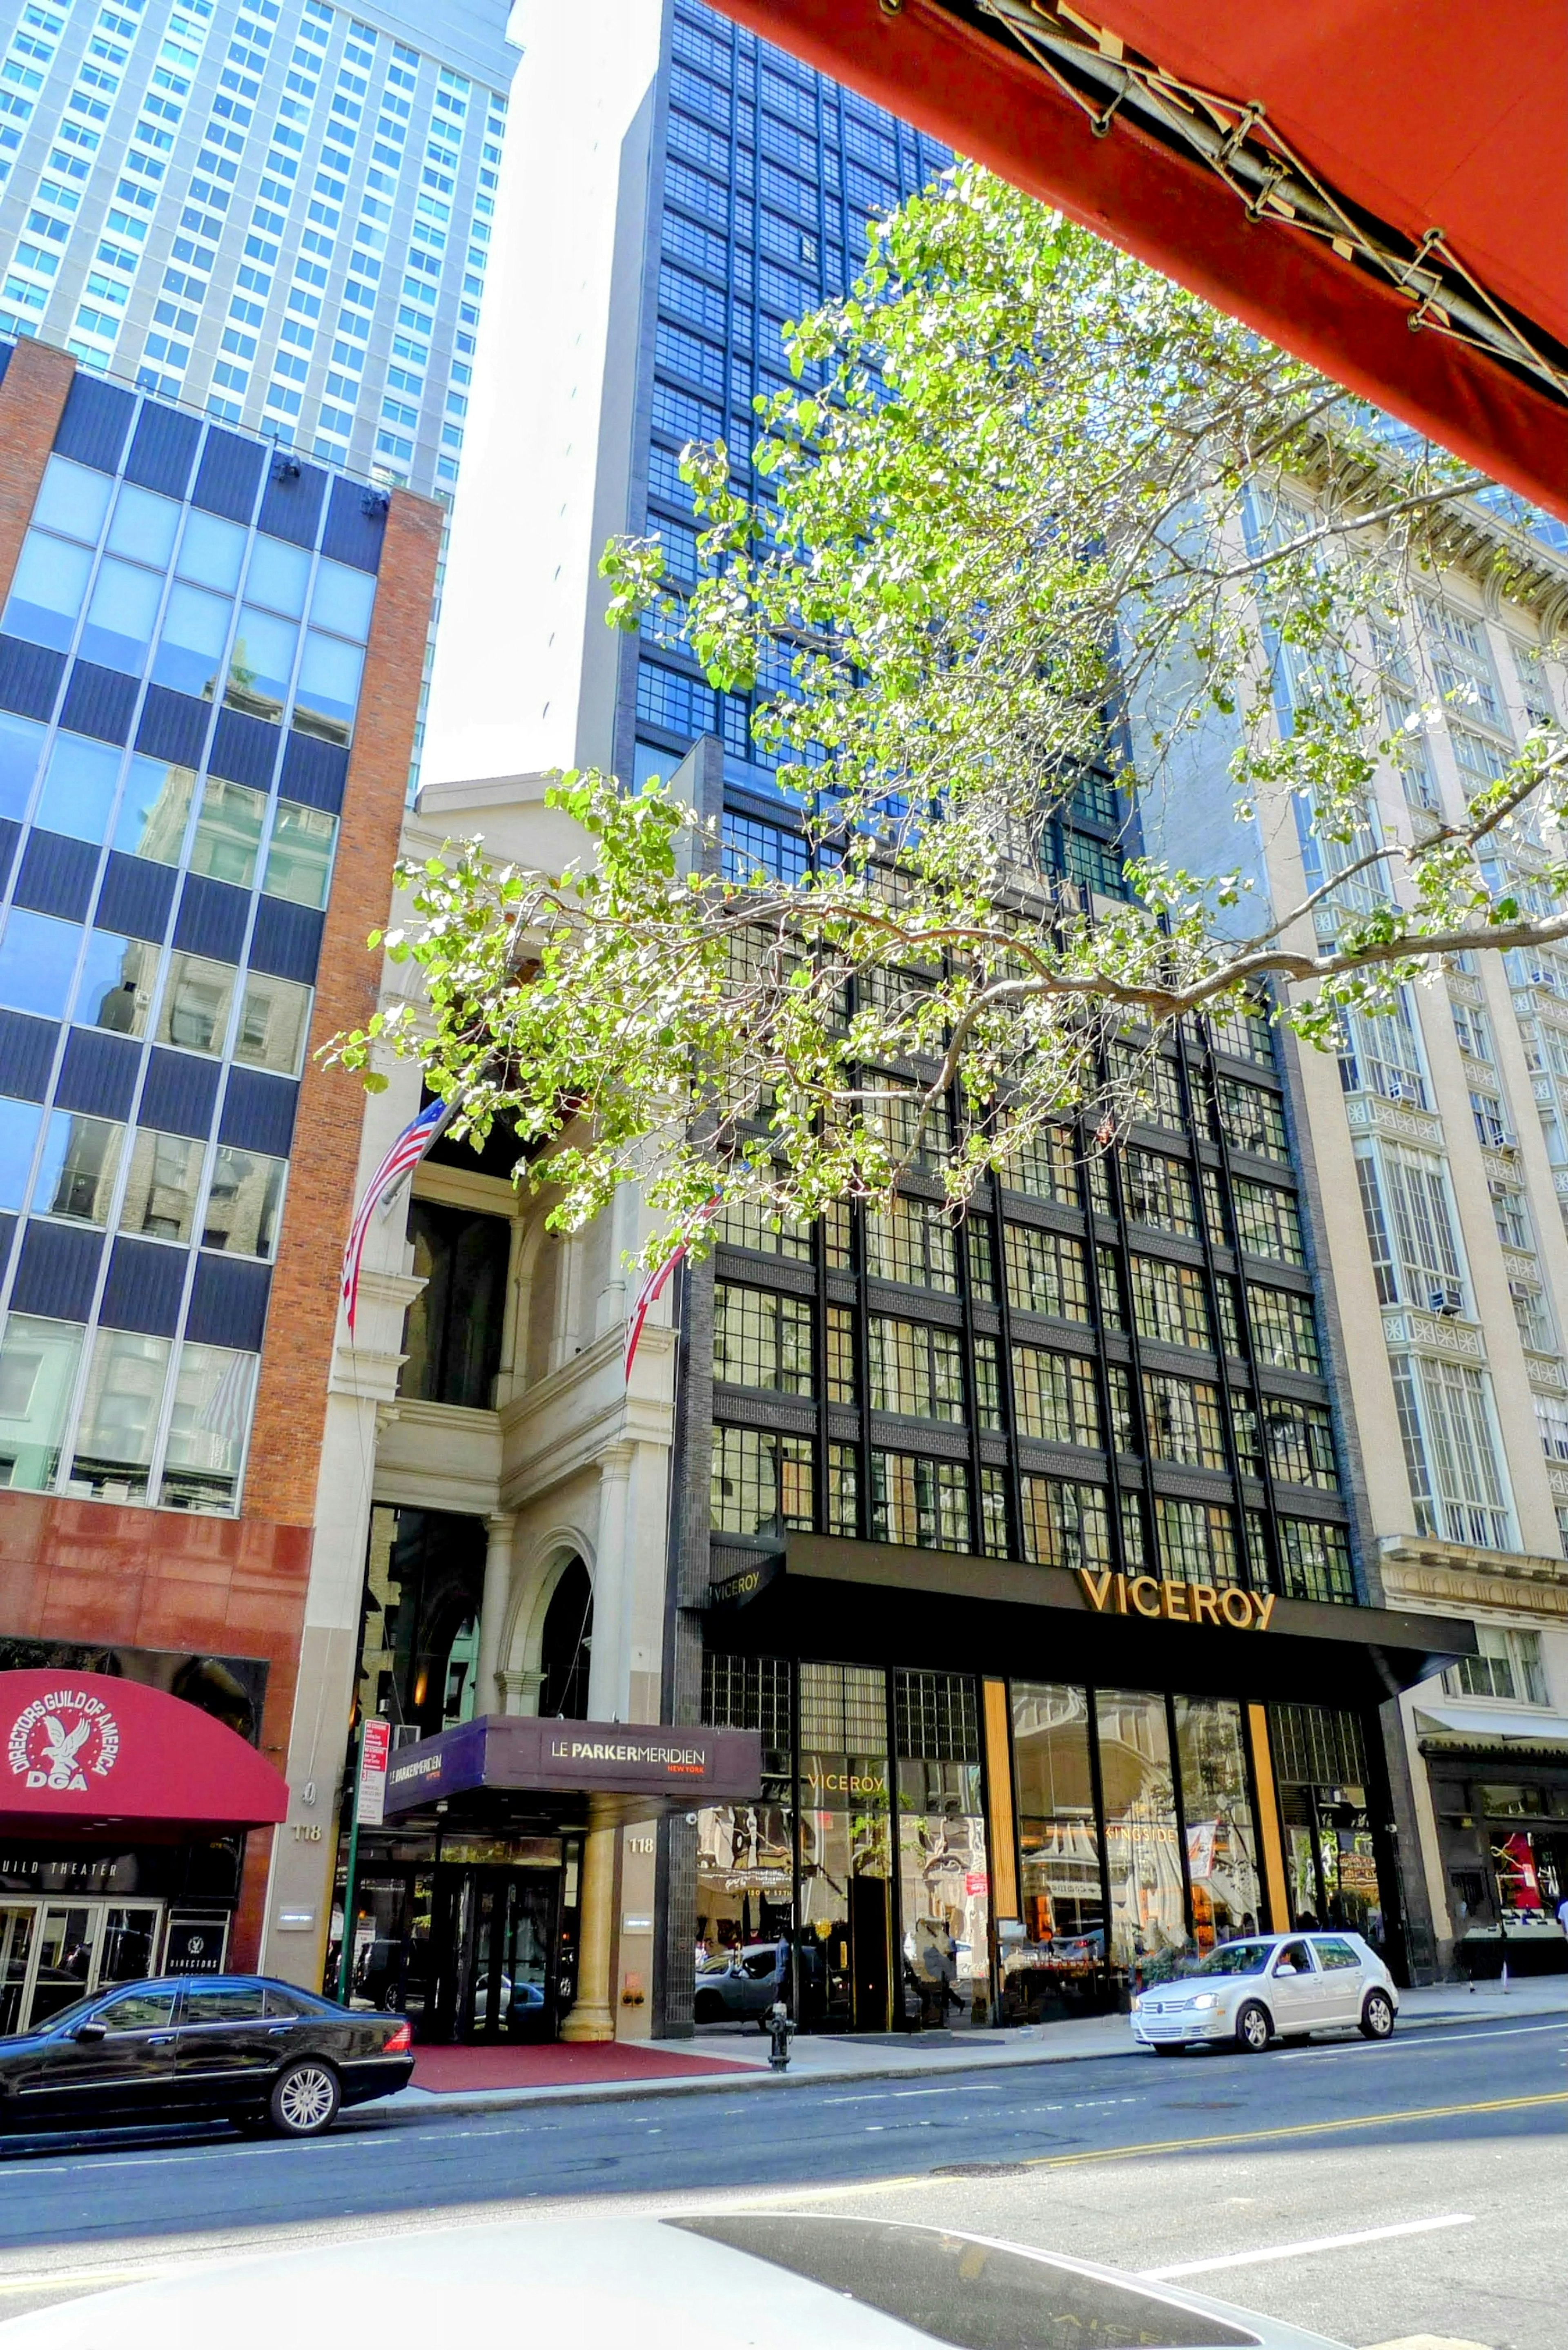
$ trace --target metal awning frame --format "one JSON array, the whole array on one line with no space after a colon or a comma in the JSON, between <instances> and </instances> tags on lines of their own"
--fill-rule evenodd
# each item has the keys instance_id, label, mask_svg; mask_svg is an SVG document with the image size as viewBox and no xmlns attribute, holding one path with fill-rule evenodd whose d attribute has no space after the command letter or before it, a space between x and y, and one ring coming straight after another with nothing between
<instances>
[{"instance_id":1,"label":"metal awning frame","mask_svg":"<svg viewBox=\"0 0 1568 2350\"><path fill-rule=\"evenodd\" d=\"M1106 136L1119 113L1225 183L1254 224L1326 243L1345 264L1366 272L1408 302L1409 330L1435 332L1487 352L1568 403L1568 355L1534 336L1470 272L1436 225L1414 244L1344 197L1308 165L1271 122L1262 105L1189 83L1125 49L1119 38L1063 4L1054 17L1024 0L976 0L980 14L994 18L1067 99L1083 110L1094 136Z\"/></svg>"}]
</instances>

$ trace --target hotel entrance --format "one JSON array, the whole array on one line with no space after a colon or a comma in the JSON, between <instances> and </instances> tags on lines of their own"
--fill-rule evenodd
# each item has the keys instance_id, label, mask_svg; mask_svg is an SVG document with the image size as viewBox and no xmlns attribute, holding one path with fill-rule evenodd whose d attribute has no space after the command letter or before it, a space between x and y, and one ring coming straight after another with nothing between
<instances>
[{"instance_id":1,"label":"hotel entrance","mask_svg":"<svg viewBox=\"0 0 1568 2350\"><path fill-rule=\"evenodd\" d=\"M483 1866L439 1868L436 1873L432 1946L438 1965L427 2012L426 2037L445 2042L535 2043L554 2041L564 1991L569 1996L571 1951L563 1946L563 1874L559 1867L516 1870Z\"/></svg>"}]
</instances>

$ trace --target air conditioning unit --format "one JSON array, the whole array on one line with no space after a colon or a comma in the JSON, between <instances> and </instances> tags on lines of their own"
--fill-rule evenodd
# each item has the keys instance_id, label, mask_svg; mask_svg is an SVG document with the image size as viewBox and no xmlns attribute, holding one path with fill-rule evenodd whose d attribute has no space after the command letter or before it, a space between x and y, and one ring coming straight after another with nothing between
<instances>
[{"instance_id":1,"label":"air conditioning unit","mask_svg":"<svg viewBox=\"0 0 1568 2350\"><path fill-rule=\"evenodd\" d=\"M1428 1298L1428 1310L1446 1318L1452 1318L1460 1315L1463 1305L1462 1288L1458 1284L1445 1284L1432 1287Z\"/></svg>"}]
</instances>

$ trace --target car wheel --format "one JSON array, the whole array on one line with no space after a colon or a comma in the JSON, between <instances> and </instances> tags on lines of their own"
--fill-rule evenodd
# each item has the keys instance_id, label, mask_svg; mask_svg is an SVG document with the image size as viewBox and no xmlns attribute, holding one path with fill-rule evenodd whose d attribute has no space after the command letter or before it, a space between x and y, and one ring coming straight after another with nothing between
<instances>
[{"instance_id":1,"label":"car wheel","mask_svg":"<svg viewBox=\"0 0 1568 2350\"><path fill-rule=\"evenodd\" d=\"M726 2011L724 2003L719 1995L711 1991L698 1992L694 2002L693 2018L698 2023L724 2021Z\"/></svg>"},{"instance_id":2,"label":"car wheel","mask_svg":"<svg viewBox=\"0 0 1568 2350\"><path fill-rule=\"evenodd\" d=\"M1364 2036L1374 2041L1386 2040L1394 2033L1396 2017L1393 2004L1386 1991L1375 1988L1367 1995L1363 2006L1359 2028Z\"/></svg>"},{"instance_id":3,"label":"car wheel","mask_svg":"<svg viewBox=\"0 0 1568 2350\"><path fill-rule=\"evenodd\" d=\"M275 2082L268 2102L268 2120L275 2134L294 2137L318 2136L329 2128L337 2113L340 2100L339 2083L331 2066L322 2059L306 2056L286 2066Z\"/></svg>"},{"instance_id":4,"label":"car wheel","mask_svg":"<svg viewBox=\"0 0 1568 2350\"><path fill-rule=\"evenodd\" d=\"M1248 2054L1261 2054L1267 2050L1272 2035L1270 2021L1265 2010L1256 2002L1248 2002L1238 2013L1235 2029L1236 2043L1241 2052Z\"/></svg>"}]
</instances>

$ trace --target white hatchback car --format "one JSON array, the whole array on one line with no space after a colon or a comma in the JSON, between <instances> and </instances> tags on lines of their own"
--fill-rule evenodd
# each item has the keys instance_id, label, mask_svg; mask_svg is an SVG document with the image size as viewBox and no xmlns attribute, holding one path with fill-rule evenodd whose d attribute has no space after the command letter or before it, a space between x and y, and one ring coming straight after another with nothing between
<instances>
[{"instance_id":1,"label":"white hatchback car","mask_svg":"<svg viewBox=\"0 0 1568 2350\"><path fill-rule=\"evenodd\" d=\"M1394 2032L1399 1996L1386 1968L1357 1933L1305 1933L1251 1937L1219 1945L1188 1975L1151 1987L1133 2002L1132 2029L1136 2043L1164 2055L1194 2044L1231 2044L1246 2053L1262 2053L1274 2038L1286 2038L1331 2028L1358 2029L1367 2039L1385 2040Z\"/></svg>"}]
</instances>

